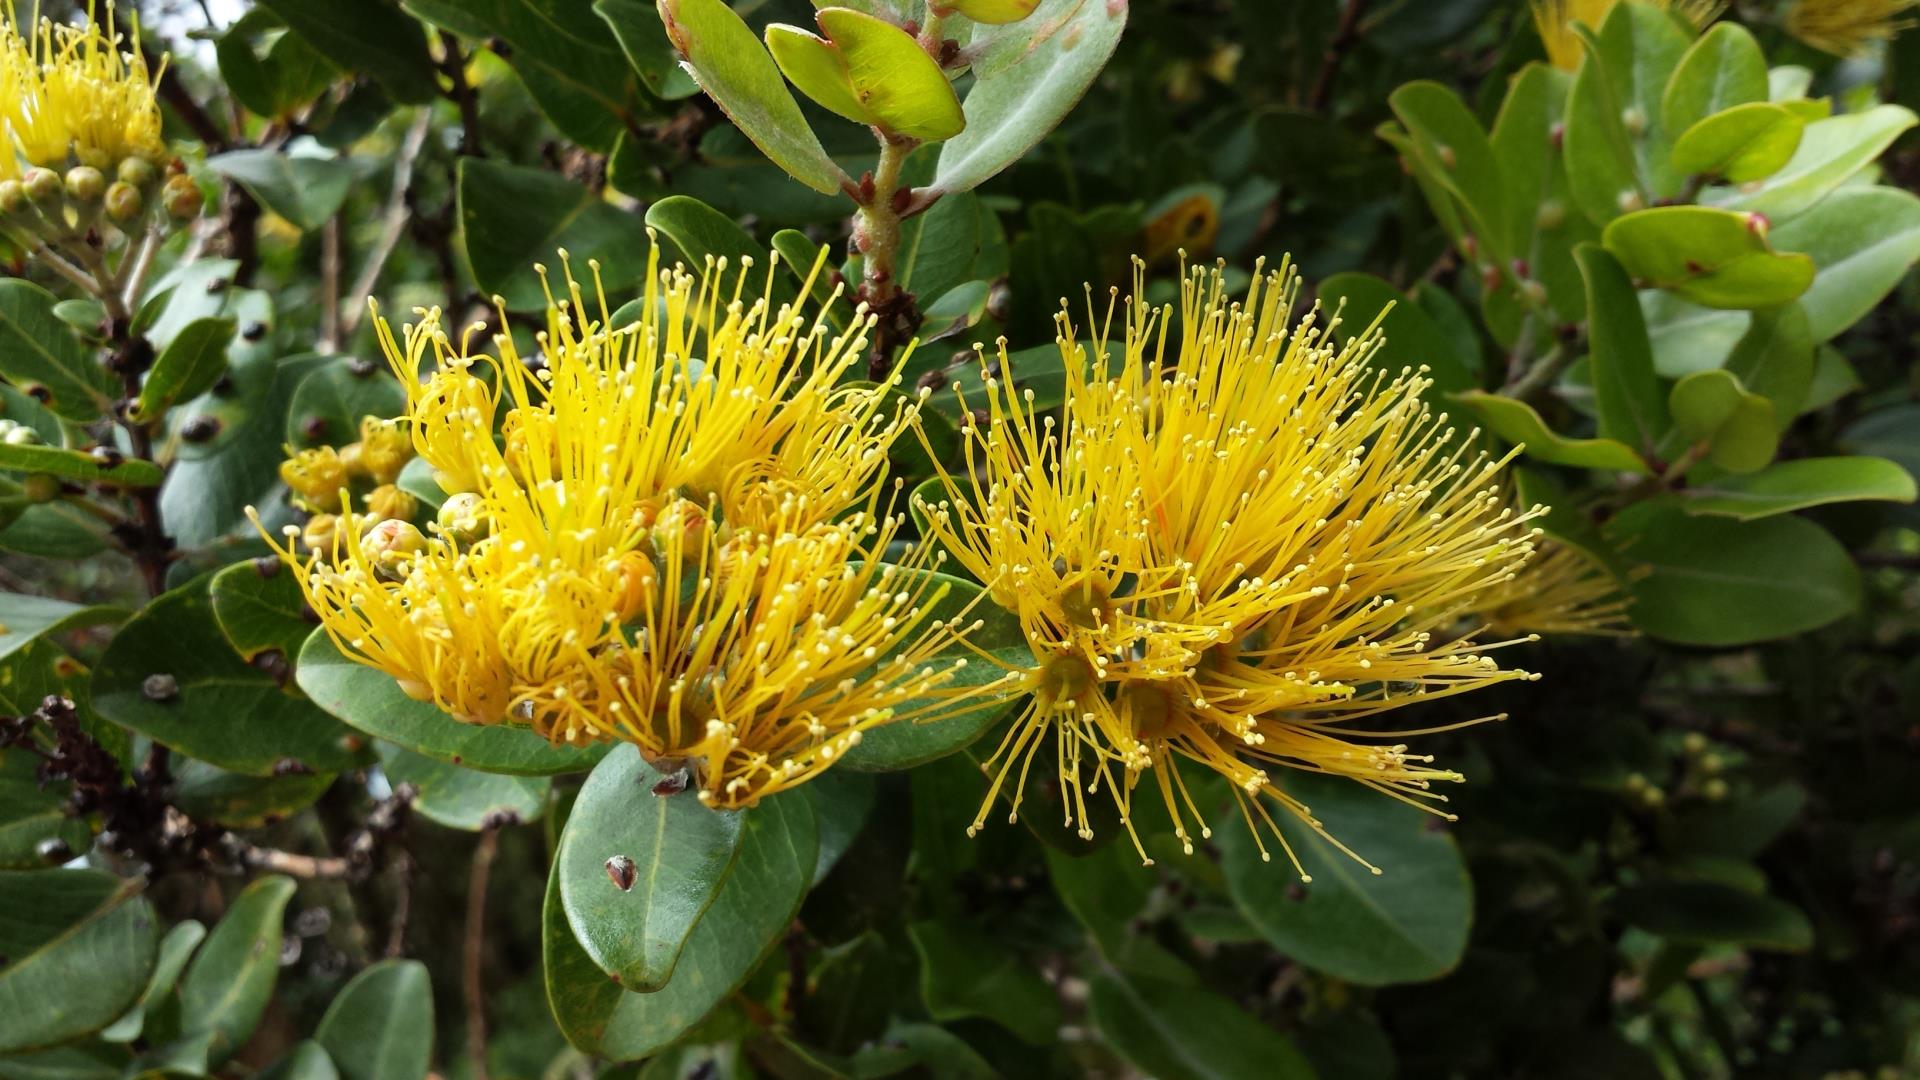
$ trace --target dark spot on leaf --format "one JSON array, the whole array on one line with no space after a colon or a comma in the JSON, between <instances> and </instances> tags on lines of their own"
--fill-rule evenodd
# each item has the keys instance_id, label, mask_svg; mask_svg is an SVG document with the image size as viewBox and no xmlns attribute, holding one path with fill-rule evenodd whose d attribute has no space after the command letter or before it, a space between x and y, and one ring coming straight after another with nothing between
<instances>
[{"instance_id":1,"label":"dark spot on leaf","mask_svg":"<svg viewBox=\"0 0 1920 1080\"><path fill-rule=\"evenodd\" d=\"M283 564L279 558L272 556L262 556L252 561L253 568L262 579L270 579L276 576L281 570Z\"/></svg>"},{"instance_id":2,"label":"dark spot on leaf","mask_svg":"<svg viewBox=\"0 0 1920 1080\"><path fill-rule=\"evenodd\" d=\"M146 677L141 684L141 692L148 700L156 702L170 702L179 696L179 687L174 675L163 673L156 673Z\"/></svg>"},{"instance_id":3,"label":"dark spot on leaf","mask_svg":"<svg viewBox=\"0 0 1920 1080\"><path fill-rule=\"evenodd\" d=\"M275 762L272 770L274 776L310 775L314 772L312 767L306 763L291 757L282 757Z\"/></svg>"},{"instance_id":4,"label":"dark spot on leaf","mask_svg":"<svg viewBox=\"0 0 1920 1080\"><path fill-rule=\"evenodd\" d=\"M263 321L251 321L241 331L242 338L248 341L259 341L268 333L268 327Z\"/></svg>"},{"instance_id":5,"label":"dark spot on leaf","mask_svg":"<svg viewBox=\"0 0 1920 1080\"><path fill-rule=\"evenodd\" d=\"M633 860L626 855L615 855L606 861L605 870L610 880L623 892L629 891L634 884L637 869Z\"/></svg>"},{"instance_id":6,"label":"dark spot on leaf","mask_svg":"<svg viewBox=\"0 0 1920 1080\"><path fill-rule=\"evenodd\" d=\"M181 426L179 433L181 440L191 443L203 443L211 440L219 434L222 428L220 420L212 416L203 414L191 418Z\"/></svg>"},{"instance_id":7,"label":"dark spot on leaf","mask_svg":"<svg viewBox=\"0 0 1920 1080\"><path fill-rule=\"evenodd\" d=\"M352 375L362 378L370 376L378 369L374 361L364 358L357 357L348 361L347 368Z\"/></svg>"},{"instance_id":8,"label":"dark spot on leaf","mask_svg":"<svg viewBox=\"0 0 1920 1080\"><path fill-rule=\"evenodd\" d=\"M1284 894L1288 900L1297 902L1306 900L1308 894L1305 886L1298 882L1288 884Z\"/></svg>"},{"instance_id":9,"label":"dark spot on leaf","mask_svg":"<svg viewBox=\"0 0 1920 1080\"><path fill-rule=\"evenodd\" d=\"M50 403L53 399L53 394L48 388L40 384L29 384L24 388L26 393L35 400L43 405Z\"/></svg>"},{"instance_id":10,"label":"dark spot on leaf","mask_svg":"<svg viewBox=\"0 0 1920 1080\"><path fill-rule=\"evenodd\" d=\"M36 857L50 864L64 863L72 857L73 853L67 842L59 837L49 837L40 841L35 848Z\"/></svg>"},{"instance_id":11,"label":"dark spot on leaf","mask_svg":"<svg viewBox=\"0 0 1920 1080\"><path fill-rule=\"evenodd\" d=\"M208 294L218 293L224 291L229 287L230 283L229 279L217 277L208 281L205 290Z\"/></svg>"}]
</instances>

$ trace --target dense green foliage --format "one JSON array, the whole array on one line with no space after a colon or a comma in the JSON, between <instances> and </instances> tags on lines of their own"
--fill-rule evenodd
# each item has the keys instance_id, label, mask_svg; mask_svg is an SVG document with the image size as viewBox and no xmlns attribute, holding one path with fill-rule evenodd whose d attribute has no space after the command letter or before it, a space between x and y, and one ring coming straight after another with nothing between
<instances>
[{"instance_id":1,"label":"dense green foliage","mask_svg":"<svg viewBox=\"0 0 1920 1080\"><path fill-rule=\"evenodd\" d=\"M1568 5L1599 20L1547 50L1524 0L1038 0L961 0L918 40L926 4L871 0L815 15L805 0L264 0L252 5L122 4L148 53L172 52L159 94L168 136L206 207L168 180L151 259L94 296L104 218L59 265L0 197L11 255L0 297L0 1078L849 1077L1677 1077L1920 1074L1920 443L1920 197L1920 30L1836 59L1781 2L1743 1L1705 30L1652 2ZM1429 402L1494 450L1518 447L1515 485L1548 539L1595 560L1631 599L1628 632L1517 644L1509 661L1545 675L1395 714L1419 729L1507 713L1421 742L1467 775L1442 822L1351 783L1307 774L1285 781L1378 876L1290 817L1280 823L1313 881L1263 859L1230 808L1192 855L1144 808L1145 868L1115 821L1079 837L1038 766L1019 822L968 835L1005 699L939 725L883 730L825 776L742 811L709 811L631 746L556 746L522 729L462 724L340 653L245 515L301 528L277 469L289 450L355 444L363 420L404 410L364 309L443 308L453 328L508 310L529 326L547 303L534 264L590 260L615 303L637 296L655 244L668 263L751 256L790 297L824 246L841 326L861 301L879 318L868 375L882 380L910 340L903 383L941 389L979 377L974 342L1008 341L1008 376L1043 410L1062 402L1054 314L1146 272L1149 296L1171 300L1183 261L1223 260L1233 281L1289 255L1340 334L1384 320L1384 367L1426 366ZM908 489L961 460L958 398L937 392L891 464ZM425 522L445 496L424 468L394 481ZM1027 644L1004 618L975 645L1016 659Z\"/></svg>"}]
</instances>

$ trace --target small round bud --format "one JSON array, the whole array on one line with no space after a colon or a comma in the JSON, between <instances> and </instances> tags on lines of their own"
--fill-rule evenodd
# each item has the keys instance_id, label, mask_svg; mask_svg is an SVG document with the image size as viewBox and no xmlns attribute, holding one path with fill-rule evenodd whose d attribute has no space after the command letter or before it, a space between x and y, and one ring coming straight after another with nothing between
<instances>
[{"instance_id":1,"label":"small round bud","mask_svg":"<svg viewBox=\"0 0 1920 1080\"><path fill-rule=\"evenodd\" d=\"M700 542L709 523L705 508L687 498L676 498L662 508L652 526L652 536L657 547L664 552L677 546L684 552Z\"/></svg>"},{"instance_id":2,"label":"small round bud","mask_svg":"<svg viewBox=\"0 0 1920 1080\"><path fill-rule=\"evenodd\" d=\"M1539 307L1546 305L1548 297L1547 289L1540 281L1533 279L1527 279L1520 283L1519 288L1523 297L1530 306Z\"/></svg>"},{"instance_id":3,"label":"small round bud","mask_svg":"<svg viewBox=\"0 0 1920 1080\"><path fill-rule=\"evenodd\" d=\"M1645 776L1637 771L1627 775L1624 780L1624 787L1629 792L1638 792L1646 790L1648 786L1648 782Z\"/></svg>"},{"instance_id":4,"label":"small round bud","mask_svg":"<svg viewBox=\"0 0 1920 1080\"><path fill-rule=\"evenodd\" d=\"M1686 733L1683 739L1683 748L1687 754L1696 756L1704 752L1708 747L1709 743L1707 738L1703 733L1695 731Z\"/></svg>"},{"instance_id":5,"label":"small round bud","mask_svg":"<svg viewBox=\"0 0 1920 1080\"><path fill-rule=\"evenodd\" d=\"M415 454L409 431L403 421L384 419L369 416L362 419L360 425L359 458L368 475L378 483L391 484Z\"/></svg>"},{"instance_id":6,"label":"small round bud","mask_svg":"<svg viewBox=\"0 0 1920 1080\"><path fill-rule=\"evenodd\" d=\"M117 181L108 188L105 198L105 208L108 215L115 222L125 224L135 220L144 210L144 202L138 187L125 181Z\"/></svg>"},{"instance_id":7,"label":"small round bud","mask_svg":"<svg viewBox=\"0 0 1920 1080\"><path fill-rule=\"evenodd\" d=\"M61 490L61 483L58 478L48 474L39 473L30 475L22 482L22 493L28 501L38 504L50 502L59 497Z\"/></svg>"},{"instance_id":8,"label":"small round bud","mask_svg":"<svg viewBox=\"0 0 1920 1080\"><path fill-rule=\"evenodd\" d=\"M1548 231L1561 227L1565 223L1566 215L1564 206L1558 200L1547 200L1540 205L1536 213L1535 224L1537 230Z\"/></svg>"},{"instance_id":9,"label":"small round bud","mask_svg":"<svg viewBox=\"0 0 1920 1080\"><path fill-rule=\"evenodd\" d=\"M491 533L492 523L484 499L476 493L462 492L450 496L441 506L436 518L441 534L455 544L465 548L487 537Z\"/></svg>"},{"instance_id":10,"label":"small round bud","mask_svg":"<svg viewBox=\"0 0 1920 1080\"><path fill-rule=\"evenodd\" d=\"M1457 153L1450 145L1440 144L1437 149L1437 155L1443 167L1450 171L1457 167Z\"/></svg>"},{"instance_id":11,"label":"small round bud","mask_svg":"<svg viewBox=\"0 0 1920 1080\"><path fill-rule=\"evenodd\" d=\"M186 174L176 174L169 177L162 189L161 199L169 214L175 218L184 220L199 217L204 205L204 195Z\"/></svg>"},{"instance_id":12,"label":"small round bud","mask_svg":"<svg viewBox=\"0 0 1920 1080\"><path fill-rule=\"evenodd\" d=\"M1702 787L1702 794L1709 801L1717 802L1725 799L1728 794L1729 789L1726 781L1716 777L1706 782Z\"/></svg>"},{"instance_id":13,"label":"small round bud","mask_svg":"<svg viewBox=\"0 0 1920 1080\"><path fill-rule=\"evenodd\" d=\"M644 554L636 551L623 554L618 561L618 579L614 593L616 605L615 613L623 624L638 615L650 604L658 583L658 572L652 560Z\"/></svg>"},{"instance_id":14,"label":"small round bud","mask_svg":"<svg viewBox=\"0 0 1920 1080\"><path fill-rule=\"evenodd\" d=\"M91 166L81 165L68 170L65 179L65 187L68 194L76 200L83 202L92 202L100 199L106 190L106 179L100 170Z\"/></svg>"},{"instance_id":15,"label":"small round bud","mask_svg":"<svg viewBox=\"0 0 1920 1080\"><path fill-rule=\"evenodd\" d=\"M414 558L427 549L427 540L419 530L408 522L396 520L384 520L373 525L362 538L361 547L368 559L376 576L385 581L396 582L403 581L411 568Z\"/></svg>"},{"instance_id":16,"label":"small round bud","mask_svg":"<svg viewBox=\"0 0 1920 1080\"><path fill-rule=\"evenodd\" d=\"M325 513L311 515L302 530L301 539L303 545L310 553L318 555L331 555L337 538L340 520L337 515Z\"/></svg>"},{"instance_id":17,"label":"small round bud","mask_svg":"<svg viewBox=\"0 0 1920 1080\"><path fill-rule=\"evenodd\" d=\"M1620 192L1616 199L1617 208L1623 213L1631 213L1645 208L1645 201L1643 197L1637 190L1628 189Z\"/></svg>"},{"instance_id":18,"label":"small round bud","mask_svg":"<svg viewBox=\"0 0 1920 1080\"><path fill-rule=\"evenodd\" d=\"M389 483L377 486L366 498L366 508L370 514L384 520L395 520L410 521L418 511L418 503L414 496Z\"/></svg>"},{"instance_id":19,"label":"small round bud","mask_svg":"<svg viewBox=\"0 0 1920 1080\"><path fill-rule=\"evenodd\" d=\"M38 445L42 442L38 432L33 428L17 424L6 431L0 437L7 445L18 446Z\"/></svg>"},{"instance_id":20,"label":"small round bud","mask_svg":"<svg viewBox=\"0 0 1920 1080\"><path fill-rule=\"evenodd\" d=\"M1622 111L1621 120L1623 126L1630 137L1635 138L1641 137L1645 134L1648 124L1648 118L1646 113L1643 109L1637 106L1630 106Z\"/></svg>"},{"instance_id":21,"label":"small round bud","mask_svg":"<svg viewBox=\"0 0 1920 1080\"><path fill-rule=\"evenodd\" d=\"M350 477L357 480L371 479L371 474L367 468L361 444L357 442L338 448L337 454Z\"/></svg>"},{"instance_id":22,"label":"small round bud","mask_svg":"<svg viewBox=\"0 0 1920 1080\"><path fill-rule=\"evenodd\" d=\"M15 213L25 208L28 203L27 193L19 180L10 180L0 181L0 213Z\"/></svg>"},{"instance_id":23,"label":"small round bud","mask_svg":"<svg viewBox=\"0 0 1920 1080\"><path fill-rule=\"evenodd\" d=\"M139 187L145 187L153 182L158 174L153 164L143 157L134 156L121 160L116 169L116 175L120 181Z\"/></svg>"},{"instance_id":24,"label":"small round bud","mask_svg":"<svg viewBox=\"0 0 1920 1080\"><path fill-rule=\"evenodd\" d=\"M45 204L57 199L62 190L62 184L59 176L51 170L41 167L35 167L27 170L22 176L21 183L29 199L35 202Z\"/></svg>"},{"instance_id":25,"label":"small round bud","mask_svg":"<svg viewBox=\"0 0 1920 1080\"><path fill-rule=\"evenodd\" d=\"M332 512L340 509L340 492L348 483L347 471L336 452L330 447L321 446L302 451L280 464L279 472L282 479L303 504L315 510Z\"/></svg>"}]
</instances>

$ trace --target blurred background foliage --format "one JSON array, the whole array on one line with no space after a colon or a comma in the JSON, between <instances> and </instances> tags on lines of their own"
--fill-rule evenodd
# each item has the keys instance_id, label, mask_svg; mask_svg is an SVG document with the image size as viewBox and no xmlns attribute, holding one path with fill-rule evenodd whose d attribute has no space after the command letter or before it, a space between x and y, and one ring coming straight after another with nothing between
<instances>
[{"instance_id":1,"label":"blurred background foliage","mask_svg":"<svg viewBox=\"0 0 1920 1080\"><path fill-rule=\"evenodd\" d=\"M4 1076L653 1076L1650 1077L1920 1075L1920 516L1885 470L1771 487L1751 479L1797 461L1882 458L1919 474L1919 175L1920 31L1837 55L1792 4L1742 0L1721 15L1761 57L1761 96L1678 107L1664 99L1692 32L1652 5L1622 4L1590 45L1627 79L1583 122L1580 75L1550 73L1531 7L1516 0L1106 0L1127 22L1111 61L1061 126L999 175L904 221L893 280L910 294L908 380L941 389L978 371L972 343L1008 339L1010 376L1046 399L1055 312L1129 285L1136 253L1164 298L1182 261L1292 259L1321 298L1363 324L1389 300L1387 364L1433 367L1448 409L1528 447L1526 495L1568 508L1548 529L1622 575L1641 635L1546 640L1518 661L1546 678L1500 688L1466 712L1436 701L1423 723L1504 710L1512 720L1433 737L1428 748L1466 773L1451 826L1331 787L1313 801L1334 831L1388 871L1377 880L1308 842L1312 887L1259 860L1235 827L1142 869L1127 844L1084 845L1036 812L1027 825L965 836L982 783L966 752L906 772L837 774L755 826L790 840L795 864L736 871L718 903L739 931L687 939L695 985L647 997L612 989L557 914L561 826L571 812L633 825L581 791L586 760L451 750L391 702L333 697L322 712L289 682L307 627L290 583L261 572L244 506L286 518L275 470L286 446L342 445L400 405L361 306L444 308L458 324L542 306L533 262L596 258L609 292L634 291L652 235L670 258L830 252L851 288L849 199L805 188L764 157L678 66L654 6L634 0L298 0L123 5L149 53L172 52L161 99L209 214L164 251L148 335L159 348L228 323L222 372L167 413L159 504L176 552L150 605L107 529L65 501L31 503L0 530L0 709L107 757L50 786L20 749L0 755L0 1077ZM1774 109L1686 169L1669 163L1683 126L1737 104L1829 101ZM827 155L853 178L873 165L871 137L806 103ZM1817 125L1828 126L1835 178L1779 194ZM743 0L747 23L812 23L802 0ZM936 393L926 420L934 451L954 446L958 406ZM1700 492L1770 502L1767 515L1699 510ZM1629 435L1617 403L1651 401L1660 429ZM1786 391L1765 383L1755 352L1805 370ZM1735 160L1778 130L1795 127L1780 161ZM1746 62L1720 30L1707 82ZM98 311L52 309L90 347ZM1607 228L1664 205L1726 209ZM149 739L173 747L171 770L142 777ZM8 368L7 417L40 416ZM903 162L909 186L935 176L932 147ZM75 700L70 716L34 711L49 692ZM1719 192L1694 177L1761 170ZM1510 99L1526 142L1495 126Z\"/></svg>"}]
</instances>

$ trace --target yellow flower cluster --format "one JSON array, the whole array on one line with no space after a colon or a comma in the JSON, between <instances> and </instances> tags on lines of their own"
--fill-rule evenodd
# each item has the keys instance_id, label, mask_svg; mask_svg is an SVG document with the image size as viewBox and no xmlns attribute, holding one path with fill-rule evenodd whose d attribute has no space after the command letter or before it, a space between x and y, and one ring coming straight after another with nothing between
<instances>
[{"instance_id":1,"label":"yellow flower cluster","mask_svg":"<svg viewBox=\"0 0 1920 1080\"><path fill-rule=\"evenodd\" d=\"M1914 25L1910 15L1920 4L1920 0L1800 0L1788 12L1784 25L1790 34L1817 49L1843 57L1859 54L1876 43L1890 40L1900 31Z\"/></svg>"},{"instance_id":2,"label":"yellow flower cluster","mask_svg":"<svg viewBox=\"0 0 1920 1080\"><path fill-rule=\"evenodd\" d=\"M1176 762L1187 758L1227 778L1249 826L1260 823L1286 847L1261 795L1318 829L1310 809L1287 792L1285 769L1340 775L1423 808L1444 800L1432 785L1460 779L1400 741L1421 731L1381 731L1365 721L1397 708L1532 675L1500 666L1473 637L1477 601L1511 581L1533 551L1535 531L1501 496L1500 461L1475 452L1418 398L1428 381L1414 369L1388 374L1372 362L1382 341L1373 329L1337 343L1313 313L1291 326L1299 282L1287 264L1230 298L1220 271L1185 275L1178 313L1146 304L1139 269L1116 334L1112 303L1092 340L1082 345L1064 311L1058 319L1068 384L1058 420L1004 381L985 378L987 422L965 430L966 476L941 475L946 497L924 509L941 543L1023 624L1034 659L1018 673L1032 695L989 761L993 797L1014 775L1014 814L1033 758L1050 742L1071 825L1090 835L1087 797L1105 786L1137 846L1131 793L1144 777L1156 787L1189 851L1189 821L1203 818Z\"/></svg>"},{"instance_id":3,"label":"yellow flower cluster","mask_svg":"<svg viewBox=\"0 0 1920 1080\"><path fill-rule=\"evenodd\" d=\"M90 18L84 27L43 21L27 30L16 24L9 8L0 15L0 113L13 149L27 165L61 169L71 162L108 171L125 159L142 158L150 168L168 159L155 92L159 72L150 72L136 40L125 42L116 30L112 5L107 6L104 26ZM14 153L0 154L0 176L18 177L19 164Z\"/></svg>"},{"instance_id":4,"label":"yellow flower cluster","mask_svg":"<svg viewBox=\"0 0 1920 1080\"><path fill-rule=\"evenodd\" d=\"M385 520L410 521L418 512L418 500L396 485L403 468L414 456L409 425L369 415L361 420L358 440L338 449L325 445L294 452L279 466L279 474L300 507L310 513L302 540L312 554L331 552L345 500L353 490L370 488L360 501L365 512L361 520L370 523Z\"/></svg>"},{"instance_id":5,"label":"yellow flower cluster","mask_svg":"<svg viewBox=\"0 0 1920 1080\"><path fill-rule=\"evenodd\" d=\"M395 517L369 524L344 492L330 552L303 560L288 542L280 555L299 566L307 598L342 651L393 676L406 692L468 723L523 725L561 743L628 740L662 768L685 766L707 805L736 808L810 777L849 751L873 725L942 715L965 695L944 688L959 661L932 662L959 629L929 617L946 590L925 569L940 558L926 546L893 566L880 560L902 521L885 506L887 449L913 422L918 408L889 387L841 382L861 356L871 318L835 335L824 316L773 303L771 272L760 295L749 295L750 263L727 286L724 261L701 280L654 263L638 315L617 323L601 298L592 308L570 274L528 356L502 331L490 356L449 340L433 310L398 338L384 320L376 324L385 355L408 390L410 441L451 495L426 533Z\"/></svg>"},{"instance_id":6,"label":"yellow flower cluster","mask_svg":"<svg viewBox=\"0 0 1920 1080\"><path fill-rule=\"evenodd\" d=\"M1570 72L1578 67L1585 52L1573 27L1577 22L1597 31L1607 15L1621 0L1530 0L1535 24L1552 66ZM1726 0L1644 0L1654 6L1677 13L1697 29L1703 28L1715 20L1726 8Z\"/></svg>"}]
</instances>

